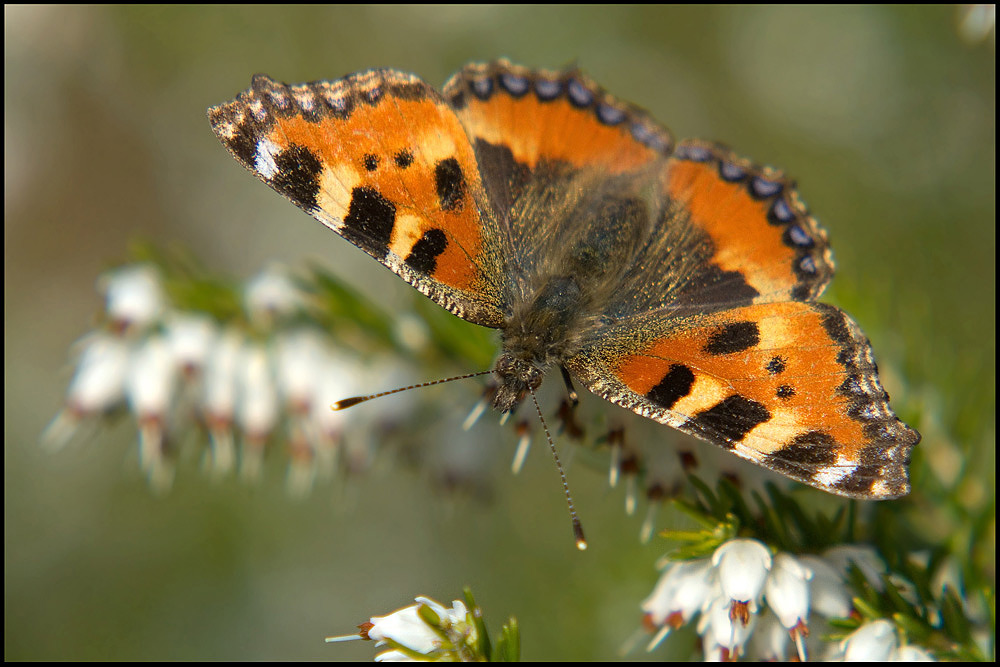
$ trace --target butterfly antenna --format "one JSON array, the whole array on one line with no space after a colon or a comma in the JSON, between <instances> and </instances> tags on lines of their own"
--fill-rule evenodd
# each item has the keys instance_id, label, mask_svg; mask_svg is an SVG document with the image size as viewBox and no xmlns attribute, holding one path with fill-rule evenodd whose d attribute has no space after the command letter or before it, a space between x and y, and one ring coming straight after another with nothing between
<instances>
[{"instance_id":1,"label":"butterfly antenna","mask_svg":"<svg viewBox=\"0 0 1000 667\"><path fill-rule=\"evenodd\" d=\"M369 395L352 397L338 401L331 406L334 411L342 410L372 399L394 394L413 389L431 386L459 380L467 379L491 373L492 369L478 372L425 382L391 390Z\"/></svg>"},{"instance_id":2,"label":"butterfly antenna","mask_svg":"<svg viewBox=\"0 0 1000 667\"><path fill-rule=\"evenodd\" d=\"M577 548L582 551L587 549L587 544L582 527L573 503L567 480L562 464L539 405L534 390L530 390L532 399L541 423L561 479L569 510L573 526L573 532Z\"/></svg>"}]
</instances>

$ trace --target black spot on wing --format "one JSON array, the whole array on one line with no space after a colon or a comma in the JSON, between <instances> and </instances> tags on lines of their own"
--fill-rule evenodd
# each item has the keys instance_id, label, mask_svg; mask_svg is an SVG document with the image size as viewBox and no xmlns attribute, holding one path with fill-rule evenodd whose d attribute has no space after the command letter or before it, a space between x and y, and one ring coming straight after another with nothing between
<instances>
[{"instance_id":1,"label":"black spot on wing","mask_svg":"<svg viewBox=\"0 0 1000 667\"><path fill-rule=\"evenodd\" d=\"M232 120L235 127L235 132L232 136L227 138L220 135L225 144L241 163L254 170L258 141L268 129L268 124L261 125L257 123L249 116L244 116L239 124ZM211 117L214 130L226 118L232 116L232 112L227 107Z\"/></svg>"},{"instance_id":2,"label":"black spot on wing","mask_svg":"<svg viewBox=\"0 0 1000 667\"><path fill-rule=\"evenodd\" d=\"M782 373L786 367L786 362L781 356L773 356L768 362L765 367L765 368L770 374L775 375Z\"/></svg>"},{"instance_id":3,"label":"black spot on wing","mask_svg":"<svg viewBox=\"0 0 1000 667\"><path fill-rule=\"evenodd\" d=\"M276 168L274 176L267 182L276 190L307 211L316 209L319 189L318 176L323 168L319 158L306 147L298 145L291 145L273 157Z\"/></svg>"},{"instance_id":4,"label":"black spot on wing","mask_svg":"<svg viewBox=\"0 0 1000 667\"><path fill-rule=\"evenodd\" d=\"M792 301L809 301L812 297L812 290L813 288L807 285L798 285L792 290L791 297Z\"/></svg>"},{"instance_id":5,"label":"black spot on wing","mask_svg":"<svg viewBox=\"0 0 1000 667\"><path fill-rule=\"evenodd\" d=\"M447 102L454 110L459 111L465 108L468 102L465 90L460 89L454 92L448 97Z\"/></svg>"},{"instance_id":6,"label":"black spot on wing","mask_svg":"<svg viewBox=\"0 0 1000 667\"><path fill-rule=\"evenodd\" d=\"M846 322L846 316L835 308L828 306L823 307L823 304L817 304L817 308L822 308L827 311L823 316L821 322L823 327L834 342L844 347L852 346L857 343L852 336L849 328Z\"/></svg>"},{"instance_id":7,"label":"black spot on wing","mask_svg":"<svg viewBox=\"0 0 1000 667\"><path fill-rule=\"evenodd\" d=\"M833 437L823 431L810 431L797 435L790 444L789 444L769 456L786 461L804 464L823 466L832 464L836 462L838 445Z\"/></svg>"},{"instance_id":8,"label":"black spot on wing","mask_svg":"<svg viewBox=\"0 0 1000 667\"><path fill-rule=\"evenodd\" d=\"M392 97L408 101L420 101L428 98L429 85L422 82L416 82L402 81L400 82L389 82L387 86L387 91Z\"/></svg>"},{"instance_id":9,"label":"black spot on wing","mask_svg":"<svg viewBox=\"0 0 1000 667\"><path fill-rule=\"evenodd\" d=\"M706 353L714 355L724 355L738 353L754 347L760 343L760 333L758 325L751 321L742 321L728 324L713 332L703 349Z\"/></svg>"},{"instance_id":10,"label":"black spot on wing","mask_svg":"<svg viewBox=\"0 0 1000 667\"><path fill-rule=\"evenodd\" d=\"M377 170L379 165L379 156L372 154L364 154L362 162L365 169L370 172Z\"/></svg>"},{"instance_id":11,"label":"black spot on wing","mask_svg":"<svg viewBox=\"0 0 1000 667\"><path fill-rule=\"evenodd\" d=\"M429 85L420 81L396 81L389 83L388 87L389 93L392 97L409 102L417 102L427 99L427 91L431 89Z\"/></svg>"},{"instance_id":12,"label":"black spot on wing","mask_svg":"<svg viewBox=\"0 0 1000 667\"><path fill-rule=\"evenodd\" d=\"M810 431L796 436L791 443L768 455L763 463L768 467L776 471L806 481L810 480L817 468L828 466L835 463L837 459L837 443L829 434L818 431Z\"/></svg>"},{"instance_id":13,"label":"black spot on wing","mask_svg":"<svg viewBox=\"0 0 1000 667\"><path fill-rule=\"evenodd\" d=\"M649 400L664 408L669 409L679 400L689 394L695 379L693 372L686 366L676 363L646 395Z\"/></svg>"},{"instance_id":14,"label":"black spot on wing","mask_svg":"<svg viewBox=\"0 0 1000 667\"><path fill-rule=\"evenodd\" d=\"M775 393L778 398L785 400L792 398L796 394L796 390L790 385L782 385L777 388Z\"/></svg>"},{"instance_id":15,"label":"black spot on wing","mask_svg":"<svg viewBox=\"0 0 1000 667\"><path fill-rule=\"evenodd\" d=\"M832 487L843 493L854 496L859 496L863 497L871 495L873 482L883 479L882 466L878 465L874 465L866 466L862 465L857 467L852 473L837 481Z\"/></svg>"},{"instance_id":16,"label":"black spot on wing","mask_svg":"<svg viewBox=\"0 0 1000 667\"><path fill-rule=\"evenodd\" d=\"M396 210L395 206L375 189L367 187L357 187L353 190L347 215L343 219L344 227L340 230L345 239L364 249L380 259L386 256L395 220Z\"/></svg>"},{"instance_id":17,"label":"black spot on wing","mask_svg":"<svg viewBox=\"0 0 1000 667\"><path fill-rule=\"evenodd\" d=\"M771 414L763 404L739 395L733 395L721 401L711 408L699 413L685 423L687 429L707 436L712 440L724 446L731 447L733 443L742 440L753 428L771 419Z\"/></svg>"},{"instance_id":18,"label":"black spot on wing","mask_svg":"<svg viewBox=\"0 0 1000 667\"><path fill-rule=\"evenodd\" d=\"M394 161L397 166L402 169L406 169L413 163L414 157L412 151L407 148L396 153L394 157Z\"/></svg>"},{"instance_id":19,"label":"black spot on wing","mask_svg":"<svg viewBox=\"0 0 1000 667\"><path fill-rule=\"evenodd\" d=\"M743 274L737 271L725 271L716 265L707 263L687 279L676 296L673 306L686 306L711 307L721 305L731 308L743 305L750 305L760 293L747 282Z\"/></svg>"},{"instance_id":20,"label":"black spot on wing","mask_svg":"<svg viewBox=\"0 0 1000 667\"><path fill-rule=\"evenodd\" d=\"M498 211L508 211L517 197L522 193L531 176L531 170L527 165L519 162L515 159L510 148L499 144L493 144L477 137L474 145L477 161L481 166L482 178L490 199Z\"/></svg>"},{"instance_id":21,"label":"black spot on wing","mask_svg":"<svg viewBox=\"0 0 1000 667\"><path fill-rule=\"evenodd\" d=\"M453 157L438 161L435 167L435 182L438 199L442 209L446 211L459 211L463 208L466 189L465 179L458 161Z\"/></svg>"},{"instance_id":22,"label":"black spot on wing","mask_svg":"<svg viewBox=\"0 0 1000 667\"><path fill-rule=\"evenodd\" d=\"M424 233L420 240L418 240L405 260L405 263L416 271L426 274L432 274L435 270L437 257L447 248L448 242L446 234L440 229L430 229Z\"/></svg>"}]
</instances>

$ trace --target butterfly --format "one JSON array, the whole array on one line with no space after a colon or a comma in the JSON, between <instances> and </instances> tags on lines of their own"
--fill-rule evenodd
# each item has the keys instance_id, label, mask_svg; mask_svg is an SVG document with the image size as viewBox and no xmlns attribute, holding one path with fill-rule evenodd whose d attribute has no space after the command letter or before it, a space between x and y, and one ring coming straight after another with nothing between
<instances>
[{"instance_id":1,"label":"butterfly","mask_svg":"<svg viewBox=\"0 0 1000 667\"><path fill-rule=\"evenodd\" d=\"M288 85L257 74L246 92L207 111L214 132L236 159L266 184L374 258L439 305L468 322L500 330L502 345L493 370L497 386L492 405L503 413L514 410L554 368L614 404L717 445L778 473L838 495L870 499L896 498L909 492L908 462L920 435L897 418L881 385L869 343L855 322L838 308L816 301L831 279L834 267L826 234L802 203L792 181L779 170L754 164L718 144L700 140L677 141L642 109L612 96L576 69L549 72L501 61L468 64L439 91L411 73L377 68L337 80Z\"/></svg>"}]
</instances>

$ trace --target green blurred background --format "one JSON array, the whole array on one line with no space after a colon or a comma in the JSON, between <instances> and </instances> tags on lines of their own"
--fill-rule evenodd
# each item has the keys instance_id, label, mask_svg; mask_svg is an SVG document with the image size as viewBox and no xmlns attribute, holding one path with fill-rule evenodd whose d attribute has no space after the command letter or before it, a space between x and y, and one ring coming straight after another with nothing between
<instances>
[{"instance_id":1,"label":"green blurred background","mask_svg":"<svg viewBox=\"0 0 1000 667\"><path fill-rule=\"evenodd\" d=\"M124 422L85 447L53 454L38 450L38 435L59 408L69 374L68 347L89 328L100 305L93 281L136 237L191 247L212 270L245 278L272 260L320 259L371 294L406 304L406 287L378 265L273 194L234 162L210 132L204 109L243 90L257 71L291 82L338 77L351 71L386 66L411 71L438 85L466 62L505 56L527 65L556 67L575 62L609 90L650 110L677 134L721 140L758 161L781 166L798 179L802 195L830 234L840 270L828 297L853 314L871 338L897 411L923 431L919 469L974 471L960 490L971 507L993 498L995 239L995 56L993 35L978 43L963 38L956 8L650 8L628 7L131 8L5 7L5 19L5 659L366 659L372 645L324 645L322 639L425 594L448 602L471 583L494 629L510 613L521 621L525 655L541 659L611 658L639 622L638 603L656 581L652 565L663 546L638 544L639 517L623 516L621 491L608 492L602 473L577 467L571 480L592 546L584 555L575 552L552 465L537 445L522 476L511 477L502 452L491 472L491 502L437 494L422 476L388 466L297 503L285 498L279 456L261 488L209 483L190 462L167 497L153 497L136 468L132 426ZM441 392L456 409L440 418L460 422L479 391L466 385Z\"/></svg>"}]
</instances>

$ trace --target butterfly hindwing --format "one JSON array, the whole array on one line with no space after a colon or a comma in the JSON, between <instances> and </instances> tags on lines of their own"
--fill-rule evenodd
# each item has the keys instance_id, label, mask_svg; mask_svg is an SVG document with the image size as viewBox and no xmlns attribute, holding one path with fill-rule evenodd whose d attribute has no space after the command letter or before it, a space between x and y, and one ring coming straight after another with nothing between
<instances>
[{"instance_id":1,"label":"butterfly hindwing","mask_svg":"<svg viewBox=\"0 0 1000 667\"><path fill-rule=\"evenodd\" d=\"M878 378L869 343L852 320L840 310L826 304L789 302L754 305L687 319L653 319L605 332L567 365L592 392L637 413L719 445L747 459L827 491L857 498L892 498L909 491L906 469L910 451L920 436L896 418Z\"/></svg>"},{"instance_id":2,"label":"butterfly hindwing","mask_svg":"<svg viewBox=\"0 0 1000 667\"><path fill-rule=\"evenodd\" d=\"M709 236L715 249L714 262L724 271L739 271L759 294L755 302L816 299L833 276L833 263L825 232L808 213L792 181L777 169L757 166L719 145L698 140L686 140L681 143L664 173L664 189L670 199L682 205L693 224Z\"/></svg>"}]
</instances>

